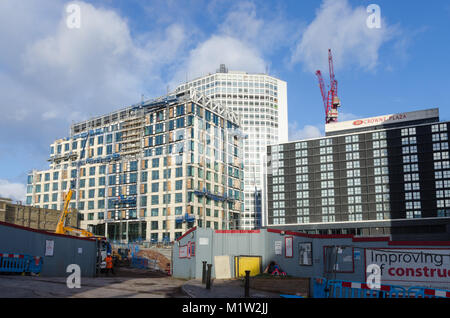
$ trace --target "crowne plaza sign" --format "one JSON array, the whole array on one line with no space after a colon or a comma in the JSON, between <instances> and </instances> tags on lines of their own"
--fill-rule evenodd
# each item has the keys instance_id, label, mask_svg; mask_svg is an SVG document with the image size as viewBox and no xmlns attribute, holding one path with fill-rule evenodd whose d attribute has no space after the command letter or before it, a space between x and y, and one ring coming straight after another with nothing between
<instances>
[{"instance_id":1,"label":"crowne plaza sign","mask_svg":"<svg viewBox=\"0 0 450 318\"><path fill-rule=\"evenodd\" d=\"M386 125L403 122L414 121L424 119L435 118L439 119L439 112L437 108L433 109L419 111L409 112L379 116L348 121L326 124L325 129L326 132L333 132L343 130L348 130L380 125Z\"/></svg>"},{"instance_id":2,"label":"crowne plaza sign","mask_svg":"<svg viewBox=\"0 0 450 318\"><path fill-rule=\"evenodd\" d=\"M407 119L407 115L408 114L404 113L403 114L389 115L379 117L364 119L357 120L353 121L353 126L357 126L365 124L375 124L382 123L390 121L397 121L403 119Z\"/></svg>"}]
</instances>

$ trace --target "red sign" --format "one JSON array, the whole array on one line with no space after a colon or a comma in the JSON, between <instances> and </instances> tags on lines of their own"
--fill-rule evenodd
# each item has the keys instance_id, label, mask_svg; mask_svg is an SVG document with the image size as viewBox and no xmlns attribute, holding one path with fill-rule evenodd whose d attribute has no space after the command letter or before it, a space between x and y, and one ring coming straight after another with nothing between
<instances>
[{"instance_id":1,"label":"red sign","mask_svg":"<svg viewBox=\"0 0 450 318\"><path fill-rule=\"evenodd\" d=\"M179 246L179 258L190 258L194 256L195 256L195 242L188 241L187 245L181 246Z\"/></svg>"}]
</instances>

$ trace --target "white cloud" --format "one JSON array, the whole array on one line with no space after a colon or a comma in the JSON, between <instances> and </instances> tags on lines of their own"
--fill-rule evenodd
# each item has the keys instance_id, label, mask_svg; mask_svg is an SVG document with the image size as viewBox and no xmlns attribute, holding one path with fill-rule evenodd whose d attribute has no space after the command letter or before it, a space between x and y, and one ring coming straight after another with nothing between
<instances>
[{"instance_id":1,"label":"white cloud","mask_svg":"<svg viewBox=\"0 0 450 318\"><path fill-rule=\"evenodd\" d=\"M5 179L0 179L0 197L14 199L12 200L18 201L22 201L22 203L25 203L26 192L26 188L25 184L11 182Z\"/></svg>"},{"instance_id":2,"label":"white cloud","mask_svg":"<svg viewBox=\"0 0 450 318\"><path fill-rule=\"evenodd\" d=\"M60 18L61 14L62 0L55 0L51 2L38 0L19 1L9 0L2 0L0 3L0 39L2 40L1 61L6 70L19 70L21 65L17 63L17 58L23 52L23 48L30 43L54 30L54 23Z\"/></svg>"},{"instance_id":3,"label":"white cloud","mask_svg":"<svg viewBox=\"0 0 450 318\"><path fill-rule=\"evenodd\" d=\"M42 114L42 119L52 119L56 118L61 115L60 114L58 111L54 110L50 111L47 111Z\"/></svg>"},{"instance_id":4,"label":"white cloud","mask_svg":"<svg viewBox=\"0 0 450 318\"><path fill-rule=\"evenodd\" d=\"M299 127L297 122L291 122L293 123L289 123L289 139L290 141L294 141L304 139L316 138L319 137L324 136L324 134L321 130L325 128L321 126L306 125L303 127Z\"/></svg>"},{"instance_id":5,"label":"white cloud","mask_svg":"<svg viewBox=\"0 0 450 318\"><path fill-rule=\"evenodd\" d=\"M213 35L213 36L193 49L190 53L184 65L174 77L171 84L174 86L185 81L187 76L189 80L206 74L215 72L219 68L220 64L225 64L231 70L244 70L248 72L263 73L265 68L265 62L258 51L254 49L237 39L227 36L223 36Z\"/></svg>"},{"instance_id":6,"label":"white cloud","mask_svg":"<svg viewBox=\"0 0 450 318\"><path fill-rule=\"evenodd\" d=\"M4 44L0 53L0 85L2 124L0 128L0 149L7 149L0 156L0 165L7 168L0 169L3 178L10 178L28 169L47 167L49 144L56 139L68 136L70 124L119 109L140 101L141 93L150 98L164 94L166 90L165 79L169 68L176 64L186 52L185 41L189 33L182 24L176 22L153 28L146 33L133 34L127 19L117 11L77 1L81 8L81 29L69 29L66 24L67 15L65 8L68 3L64 0L45 1L31 0L27 1L1 0L0 5L0 42Z\"/></svg>"},{"instance_id":7,"label":"white cloud","mask_svg":"<svg viewBox=\"0 0 450 318\"><path fill-rule=\"evenodd\" d=\"M219 27L219 32L229 36L235 37L244 42L260 50L266 54L269 54L277 50L294 43L295 41L297 22L289 20L284 17L283 13L270 6L270 12L268 16L263 17L263 9L260 4L256 5L255 3L248 1L243 2L239 2L227 15L224 21Z\"/></svg>"},{"instance_id":8,"label":"white cloud","mask_svg":"<svg viewBox=\"0 0 450 318\"><path fill-rule=\"evenodd\" d=\"M170 85L172 89L180 83L209 73L213 73L219 68L220 64L225 64L229 70L237 70L252 73L265 73L270 67L269 56L278 50L282 50L295 42L297 21L289 21L283 17L283 13L272 7L268 15L263 16L261 6L249 1L244 1L232 6L225 15L223 22L219 24L216 32L202 41L192 49L180 67L180 71L175 74ZM229 2L213 1L209 6L210 10L220 7L222 10L229 7Z\"/></svg>"},{"instance_id":9,"label":"white cloud","mask_svg":"<svg viewBox=\"0 0 450 318\"><path fill-rule=\"evenodd\" d=\"M306 69L313 72L319 68L323 71L328 70L328 49L332 48L333 60L335 69L339 69L349 65L364 68L362 69L373 70L377 66L380 47L386 42L390 40L397 35L398 30L394 27L390 26L383 18L382 11L381 16L382 20L380 29L372 28L368 28L366 22L369 15L366 11L366 7L359 7L353 8L349 5L348 0L324 0L313 21L308 25L291 57L291 63L303 63Z\"/></svg>"},{"instance_id":10,"label":"white cloud","mask_svg":"<svg viewBox=\"0 0 450 318\"><path fill-rule=\"evenodd\" d=\"M141 38L147 41L139 45L131 36L127 22L114 11L105 9L100 9L83 2L76 2L80 5L82 22L80 29L69 29L66 24L66 16L62 16L53 33L37 40L26 47L22 57L23 77L51 102L43 111L45 119L56 118L47 114L59 114L60 119L66 113L74 110L81 111L91 116L104 113L138 101L141 94L147 92L147 87L157 88L151 93L155 93L164 86L161 82L159 70L165 64L176 58L176 53L183 40L183 29L176 25L169 25L163 34L151 34Z\"/></svg>"},{"instance_id":11,"label":"white cloud","mask_svg":"<svg viewBox=\"0 0 450 318\"><path fill-rule=\"evenodd\" d=\"M71 29L67 27L65 5L62 1L55 1L51 7L32 0L26 5L15 6L15 1L5 0L0 3L0 40L4 43L12 43L2 48L0 67L0 92L3 102L0 106L3 115L13 121L33 121L39 118L56 124L55 127L66 130L71 118L84 119L112 111L139 101L142 95L155 97L165 93L164 77L168 67L177 62L183 54L183 48L187 35L183 26L176 23L166 25L162 28L133 37L126 19L113 10L95 7L88 3L77 1L81 9L81 29ZM12 35L4 30L12 30ZM75 115L83 114L82 118Z\"/></svg>"},{"instance_id":12,"label":"white cloud","mask_svg":"<svg viewBox=\"0 0 450 318\"><path fill-rule=\"evenodd\" d=\"M218 27L224 34L238 36L242 39L250 41L254 41L256 36L261 32L261 30L264 26L264 21L256 16L256 7L254 3L248 2L242 2L238 4L236 9L231 11L227 16L224 22Z\"/></svg>"}]
</instances>

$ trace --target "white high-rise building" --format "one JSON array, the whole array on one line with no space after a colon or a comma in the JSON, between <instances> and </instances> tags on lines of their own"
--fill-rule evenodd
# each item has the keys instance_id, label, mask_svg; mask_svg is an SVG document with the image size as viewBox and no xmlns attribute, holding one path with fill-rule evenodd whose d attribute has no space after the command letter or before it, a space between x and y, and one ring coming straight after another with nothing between
<instances>
[{"instance_id":1,"label":"white high-rise building","mask_svg":"<svg viewBox=\"0 0 450 318\"><path fill-rule=\"evenodd\" d=\"M216 72L190 81L177 87L176 92L192 87L224 106L232 110L240 116L241 126L247 137L244 141L244 209L241 214L240 229L254 229L266 225L265 189L266 175L264 162L266 155L266 145L288 142L287 82L265 74L251 74L241 71L230 71L222 64Z\"/></svg>"}]
</instances>

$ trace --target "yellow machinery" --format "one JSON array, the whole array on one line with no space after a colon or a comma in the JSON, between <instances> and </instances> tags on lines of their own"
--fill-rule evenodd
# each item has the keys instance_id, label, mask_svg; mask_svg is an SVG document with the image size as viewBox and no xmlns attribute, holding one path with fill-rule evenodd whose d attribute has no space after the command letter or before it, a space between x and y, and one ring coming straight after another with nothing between
<instances>
[{"instance_id":1,"label":"yellow machinery","mask_svg":"<svg viewBox=\"0 0 450 318\"><path fill-rule=\"evenodd\" d=\"M93 233L82 229L73 228L65 225L66 219L69 213L69 205L73 192L74 187L75 189L75 180L73 180L70 185L69 190L65 198L64 206L59 220L57 224L55 233L60 234L64 234L66 235L70 233L73 234L84 237L94 237ZM85 138L83 147L80 155L83 156L88 137L89 137L89 133L87 133ZM78 169L80 164L78 163Z\"/></svg>"},{"instance_id":2,"label":"yellow machinery","mask_svg":"<svg viewBox=\"0 0 450 318\"><path fill-rule=\"evenodd\" d=\"M100 270L104 270L106 267L106 256L111 253L111 246L109 242L103 237L94 236L94 234L86 230L71 227L65 225L66 220L69 213L69 205L73 192L71 188L65 197L64 207L56 227L55 233L59 234L68 235L74 235L84 237L91 237L97 239L98 252L98 265Z\"/></svg>"},{"instance_id":3,"label":"yellow machinery","mask_svg":"<svg viewBox=\"0 0 450 318\"><path fill-rule=\"evenodd\" d=\"M119 265L123 266L125 265L129 265L130 260L129 255L130 249L122 248L118 248L117 250L113 250L112 255L116 266Z\"/></svg>"},{"instance_id":4,"label":"yellow machinery","mask_svg":"<svg viewBox=\"0 0 450 318\"><path fill-rule=\"evenodd\" d=\"M56 227L56 229L55 233L60 234L73 234L84 237L91 237L95 236L90 232L82 229L72 228L74 227L65 226L66 219L68 214L69 214L69 204L73 193L72 189L69 189L69 191L66 196L64 204L64 207Z\"/></svg>"},{"instance_id":5,"label":"yellow machinery","mask_svg":"<svg viewBox=\"0 0 450 318\"><path fill-rule=\"evenodd\" d=\"M110 244L105 237L94 236L94 234L86 230L71 227L65 225L67 217L69 213L69 205L73 194L73 190L71 190L75 188L75 181L72 181L70 188L65 198L63 210L57 224L56 228L55 233L59 234L68 235L74 235L84 237L89 237L97 239L97 259L98 267L101 271L106 268L106 256L112 252L112 249ZM85 146L89 134L87 134L85 140L84 144ZM84 145L81 153L85 152L84 151Z\"/></svg>"}]
</instances>

